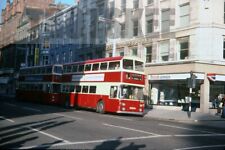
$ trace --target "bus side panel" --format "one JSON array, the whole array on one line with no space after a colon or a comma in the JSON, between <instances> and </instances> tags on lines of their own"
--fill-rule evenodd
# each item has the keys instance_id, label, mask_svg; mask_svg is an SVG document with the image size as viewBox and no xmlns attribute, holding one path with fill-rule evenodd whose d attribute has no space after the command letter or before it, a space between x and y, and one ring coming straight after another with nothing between
<instances>
[{"instance_id":1,"label":"bus side panel","mask_svg":"<svg viewBox=\"0 0 225 150\"><path fill-rule=\"evenodd\" d=\"M105 98L105 108L106 112L117 112L119 109L119 100L117 99L110 99L107 95L107 98Z\"/></svg>"}]
</instances>

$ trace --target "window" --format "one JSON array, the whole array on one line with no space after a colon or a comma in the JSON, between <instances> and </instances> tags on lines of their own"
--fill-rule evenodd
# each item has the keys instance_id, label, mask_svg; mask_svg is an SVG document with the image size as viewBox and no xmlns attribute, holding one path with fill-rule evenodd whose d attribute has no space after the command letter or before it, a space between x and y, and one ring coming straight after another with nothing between
<instances>
[{"instance_id":1,"label":"window","mask_svg":"<svg viewBox=\"0 0 225 150\"><path fill-rule=\"evenodd\" d=\"M120 62L109 62L109 70L116 70L120 68Z\"/></svg>"},{"instance_id":2,"label":"window","mask_svg":"<svg viewBox=\"0 0 225 150\"><path fill-rule=\"evenodd\" d=\"M77 67L77 65L73 65L72 68L72 72L77 72L78 65Z\"/></svg>"},{"instance_id":3,"label":"window","mask_svg":"<svg viewBox=\"0 0 225 150\"><path fill-rule=\"evenodd\" d=\"M124 69L133 70L133 60L124 59L123 62L123 67Z\"/></svg>"},{"instance_id":4,"label":"window","mask_svg":"<svg viewBox=\"0 0 225 150\"><path fill-rule=\"evenodd\" d=\"M79 65L78 70L78 72L83 72L84 70L84 65Z\"/></svg>"},{"instance_id":5,"label":"window","mask_svg":"<svg viewBox=\"0 0 225 150\"><path fill-rule=\"evenodd\" d=\"M134 20L133 23L133 36L138 36L138 20Z\"/></svg>"},{"instance_id":6,"label":"window","mask_svg":"<svg viewBox=\"0 0 225 150\"><path fill-rule=\"evenodd\" d=\"M107 70L107 63L101 63L100 69L103 70Z\"/></svg>"},{"instance_id":7,"label":"window","mask_svg":"<svg viewBox=\"0 0 225 150\"><path fill-rule=\"evenodd\" d=\"M152 46L148 46L147 48L146 46L146 63L148 63L152 62Z\"/></svg>"},{"instance_id":8,"label":"window","mask_svg":"<svg viewBox=\"0 0 225 150\"><path fill-rule=\"evenodd\" d=\"M119 53L120 56L124 56L124 52L122 51L120 52Z\"/></svg>"},{"instance_id":9,"label":"window","mask_svg":"<svg viewBox=\"0 0 225 150\"><path fill-rule=\"evenodd\" d=\"M147 0L147 4L149 5L153 3L155 1L153 0Z\"/></svg>"},{"instance_id":10,"label":"window","mask_svg":"<svg viewBox=\"0 0 225 150\"><path fill-rule=\"evenodd\" d=\"M85 71L91 71L91 64L87 64L86 66L85 64Z\"/></svg>"},{"instance_id":11,"label":"window","mask_svg":"<svg viewBox=\"0 0 225 150\"><path fill-rule=\"evenodd\" d=\"M70 85L69 88L69 92L74 92L75 88L75 86L74 85Z\"/></svg>"},{"instance_id":12,"label":"window","mask_svg":"<svg viewBox=\"0 0 225 150\"><path fill-rule=\"evenodd\" d=\"M125 24L121 24L121 38L125 38Z\"/></svg>"},{"instance_id":13,"label":"window","mask_svg":"<svg viewBox=\"0 0 225 150\"><path fill-rule=\"evenodd\" d=\"M93 64L92 71L96 71L99 70L99 64Z\"/></svg>"},{"instance_id":14,"label":"window","mask_svg":"<svg viewBox=\"0 0 225 150\"><path fill-rule=\"evenodd\" d=\"M133 0L133 8L136 9L139 7L139 0Z\"/></svg>"},{"instance_id":15,"label":"window","mask_svg":"<svg viewBox=\"0 0 225 150\"><path fill-rule=\"evenodd\" d=\"M169 42L161 42L160 45L160 53L161 61L168 61L169 59Z\"/></svg>"},{"instance_id":16,"label":"window","mask_svg":"<svg viewBox=\"0 0 225 150\"><path fill-rule=\"evenodd\" d=\"M43 59L43 65L48 65L49 61L49 60L48 56L44 56L42 57Z\"/></svg>"},{"instance_id":17,"label":"window","mask_svg":"<svg viewBox=\"0 0 225 150\"><path fill-rule=\"evenodd\" d=\"M153 15L149 15L151 16L146 16L146 33L152 33L153 31Z\"/></svg>"},{"instance_id":18,"label":"window","mask_svg":"<svg viewBox=\"0 0 225 150\"><path fill-rule=\"evenodd\" d=\"M118 87L116 86L111 86L110 91L110 98L117 98L118 92Z\"/></svg>"},{"instance_id":19,"label":"window","mask_svg":"<svg viewBox=\"0 0 225 150\"><path fill-rule=\"evenodd\" d=\"M170 10L168 9L164 10L163 9L161 16L161 30L162 32L166 32L169 31L170 27Z\"/></svg>"},{"instance_id":20,"label":"window","mask_svg":"<svg viewBox=\"0 0 225 150\"><path fill-rule=\"evenodd\" d=\"M110 17L111 19L114 15L115 11L114 10L115 6L115 2L113 1L111 2L110 3L110 10L109 8L110 13Z\"/></svg>"},{"instance_id":21,"label":"window","mask_svg":"<svg viewBox=\"0 0 225 150\"><path fill-rule=\"evenodd\" d=\"M96 93L96 86L90 86L90 92L88 93Z\"/></svg>"},{"instance_id":22,"label":"window","mask_svg":"<svg viewBox=\"0 0 225 150\"><path fill-rule=\"evenodd\" d=\"M185 4L180 6L180 26L183 27L189 25L190 19L190 8L189 3L187 3Z\"/></svg>"},{"instance_id":23,"label":"window","mask_svg":"<svg viewBox=\"0 0 225 150\"><path fill-rule=\"evenodd\" d=\"M132 56L137 56L138 54L137 48L132 48Z\"/></svg>"},{"instance_id":24,"label":"window","mask_svg":"<svg viewBox=\"0 0 225 150\"><path fill-rule=\"evenodd\" d=\"M126 0L121 0L121 13L124 13L126 10Z\"/></svg>"},{"instance_id":25,"label":"window","mask_svg":"<svg viewBox=\"0 0 225 150\"><path fill-rule=\"evenodd\" d=\"M188 58L189 52L189 42L187 38L183 39L181 39L180 42L180 58L181 60L186 59Z\"/></svg>"},{"instance_id":26,"label":"window","mask_svg":"<svg viewBox=\"0 0 225 150\"><path fill-rule=\"evenodd\" d=\"M225 1L224 3L224 25L225 23Z\"/></svg>"},{"instance_id":27,"label":"window","mask_svg":"<svg viewBox=\"0 0 225 150\"><path fill-rule=\"evenodd\" d=\"M82 91L82 93L88 93L88 86L83 86Z\"/></svg>"},{"instance_id":28,"label":"window","mask_svg":"<svg viewBox=\"0 0 225 150\"><path fill-rule=\"evenodd\" d=\"M77 85L75 89L76 89L76 93L80 93L81 91L81 86Z\"/></svg>"},{"instance_id":29,"label":"window","mask_svg":"<svg viewBox=\"0 0 225 150\"><path fill-rule=\"evenodd\" d=\"M225 39L223 42L223 59L225 59Z\"/></svg>"},{"instance_id":30,"label":"window","mask_svg":"<svg viewBox=\"0 0 225 150\"><path fill-rule=\"evenodd\" d=\"M67 70L66 71L67 73L71 72L71 66L67 66Z\"/></svg>"},{"instance_id":31,"label":"window","mask_svg":"<svg viewBox=\"0 0 225 150\"><path fill-rule=\"evenodd\" d=\"M135 61L135 70L138 71L144 71L144 63L140 61Z\"/></svg>"}]
</instances>

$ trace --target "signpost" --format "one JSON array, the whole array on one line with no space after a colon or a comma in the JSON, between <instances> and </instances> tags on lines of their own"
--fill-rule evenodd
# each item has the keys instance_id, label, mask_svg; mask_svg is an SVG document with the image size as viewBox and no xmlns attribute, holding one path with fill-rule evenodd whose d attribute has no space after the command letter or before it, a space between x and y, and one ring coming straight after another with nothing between
<instances>
[{"instance_id":1,"label":"signpost","mask_svg":"<svg viewBox=\"0 0 225 150\"><path fill-rule=\"evenodd\" d=\"M189 89L189 108L188 113L189 111L189 117L191 117L191 109L192 95L192 88L193 90L196 86L196 79L197 77L191 70L190 74L190 78L187 78L187 86Z\"/></svg>"}]
</instances>

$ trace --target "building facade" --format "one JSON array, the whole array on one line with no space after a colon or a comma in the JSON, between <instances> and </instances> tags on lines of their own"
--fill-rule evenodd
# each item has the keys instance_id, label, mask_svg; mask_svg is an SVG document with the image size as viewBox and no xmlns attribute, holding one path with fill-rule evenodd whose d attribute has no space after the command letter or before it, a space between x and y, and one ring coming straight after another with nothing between
<instances>
[{"instance_id":1,"label":"building facade","mask_svg":"<svg viewBox=\"0 0 225 150\"><path fill-rule=\"evenodd\" d=\"M116 55L131 55L140 57L146 61L146 73L148 77L147 82L146 91L149 95L151 103L156 105L177 106L179 107L188 101L189 91L186 80L190 77L190 72L197 76L196 85L192 93L192 104L194 108L199 108L198 110L202 112L208 112L211 105L211 101L220 94L225 94L225 64L224 37L225 33L224 16L224 0L219 0L215 2L211 0L131 0L109 0L108 4L115 6L113 15L114 23L108 32L116 31L115 39L116 43ZM112 56L113 43L109 41L106 47L107 56Z\"/></svg>"}]
</instances>

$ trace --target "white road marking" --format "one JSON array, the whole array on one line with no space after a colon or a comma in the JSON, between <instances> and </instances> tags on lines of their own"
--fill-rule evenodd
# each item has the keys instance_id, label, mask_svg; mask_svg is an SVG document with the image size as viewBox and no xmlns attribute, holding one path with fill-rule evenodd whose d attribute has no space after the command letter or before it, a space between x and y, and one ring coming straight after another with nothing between
<instances>
[{"instance_id":1,"label":"white road marking","mask_svg":"<svg viewBox=\"0 0 225 150\"><path fill-rule=\"evenodd\" d=\"M22 109L33 111L37 112L41 112L41 110L32 108L26 107L22 107Z\"/></svg>"},{"instance_id":2,"label":"white road marking","mask_svg":"<svg viewBox=\"0 0 225 150\"><path fill-rule=\"evenodd\" d=\"M209 148L221 148L219 147L224 148L225 148L225 145L205 145L207 146L202 146L190 147L175 149L176 150L187 150L196 149Z\"/></svg>"},{"instance_id":3,"label":"white road marking","mask_svg":"<svg viewBox=\"0 0 225 150\"><path fill-rule=\"evenodd\" d=\"M0 116L0 118L8 121L14 123L15 121L11 119L6 118L2 116Z\"/></svg>"},{"instance_id":4,"label":"white road marking","mask_svg":"<svg viewBox=\"0 0 225 150\"><path fill-rule=\"evenodd\" d=\"M161 135L150 132L141 130L134 129L121 126L111 125L112 124L103 123L103 125L111 127L123 129L133 131L142 133L149 134L157 136L161 136Z\"/></svg>"},{"instance_id":5,"label":"white road marking","mask_svg":"<svg viewBox=\"0 0 225 150\"><path fill-rule=\"evenodd\" d=\"M211 137L216 136L214 137L219 136L225 136L225 134L190 134L184 135L180 134L182 135L173 135L176 137Z\"/></svg>"},{"instance_id":6,"label":"white road marking","mask_svg":"<svg viewBox=\"0 0 225 150\"><path fill-rule=\"evenodd\" d=\"M55 115L64 117L77 120L84 120L82 118L71 116L58 113L54 113Z\"/></svg>"},{"instance_id":7,"label":"white road marking","mask_svg":"<svg viewBox=\"0 0 225 150\"><path fill-rule=\"evenodd\" d=\"M207 131L199 130L192 129L183 127L170 125L163 124L159 124L160 126L164 126L167 127L180 129L192 131L196 131L206 133L217 134L215 132L211 132Z\"/></svg>"},{"instance_id":8,"label":"white road marking","mask_svg":"<svg viewBox=\"0 0 225 150\"><path fill-rule=\"evenodd\" d=\"M171 135L158 135L160 136L156 135L158 136L147 136L135 137L123 138L117 139L119 138L105 139L98 140L88 141L73 142L67 143L61 143L55 144L41 145L37 145L25 147L20 147L15 149L25 149L40 148L50 147L53 148L51 147L61 146L76 145L84 144L88 144L101 143L106 142L121 141L137 140L144 139L156 138L161 137L171 137Z\"/></svg>"},{"instance_id":9,"label":"white road marking","mask_svg":"<svg viewBox=\"0 0 225 150\"><path fill-rule=\"evenodd\" d=\"M16 105L14 104L8 103L4 103L4 104L9 106L16 107Z\"/></svg>"},{"instance_id":10,"label":"white road marking","mask_svg":"<svg viewBox=\"0 0 225 150\"><path fill-rule=\"evenodd\" d=\"M103 114L99 115L99 116L103 116L108 118L108 117L117 119L129 121L134 121L132 119L124 118L115 116L111 116L107 114L108 115L101 115Z\"/></svg>"}]
</instances>

